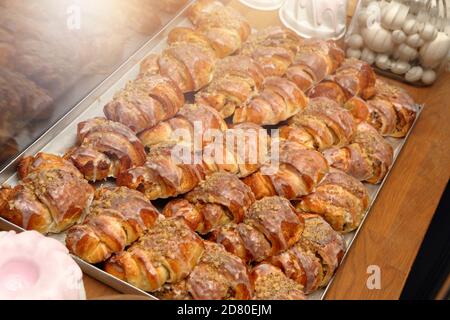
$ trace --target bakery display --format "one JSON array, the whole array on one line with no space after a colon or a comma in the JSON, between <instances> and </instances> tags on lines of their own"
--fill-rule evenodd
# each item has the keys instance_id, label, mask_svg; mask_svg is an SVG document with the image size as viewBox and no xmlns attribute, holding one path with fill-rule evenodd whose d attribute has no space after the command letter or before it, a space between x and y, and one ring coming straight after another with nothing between
<instances>
[{"instance_id":1,"label":"bakery display","mask_svg":"<svg viewBox=\"0 0 450 320\"><path fill-rule=\"evenodd\" d=\"M346 251L346 244L361 224L378 187L384 180L393 163L398 141L409 133L419 110L407 92L377 78L367 63L354 59L344 59L344 53L335 42L300 38L288 29L272 27L251 31L251 26L238 12L214 0L198 0L186 12L192 26L177 27L168 32L167 44L160 54L151 54L142 61L136 79L129 80L103 107L104 117L83 117L77 128L76 141L62 156L43 153L22 159L17 171L20 180L15 187L0 187L0 217L26 229L58 234L73 255L123 281L161 299L299 299L306 299L329 284ZM24 83L26 91L5 90L5 112L0 117L0 141L13 146L9 133L16 130L9 120L19 113L37 119L45 116L52 101L48 91L7 69L4 74L14 83ZM142 6L133 0L129 9L133 16L139 8L151 9L155 6L170 13L184 5L184 1L149 2ZM11 56L11 47L0 42L0 64ZM131 27L142 32L151 27L138 18Z\"/></svg>"},{"instance_id":2,"label":"bakery display","mask_svg":"<svg viewBox=\"0 0 450 320\"><path fill-rule=\"evenodd\" d=\"M23 158L19 166L19 173L21 180L15 187L4 186L0 188L0 216L27 230L36 230L42 233L60 233L79 221L82 217L93 198L94 190L83 177L74 165L60 157L44 153L40 153L34 157Z\"/></svg>"},{"instance_id":3,"label":"bakery display","mask_svg":"<svg viewBox=\"0 0 450 320\"><path fill-rule=\"evenodd\" d=\"M154 225L159 215L156 209L141 193L134 190L123 187L108 188L104 187L96 190L93 201L82 224L75 225L68 230L66 237L66 245L72 253L86 261L92 263L98 263L104 261L114 253L122 251L144 234L147 229Z\"/></svg>"}]
</instances>

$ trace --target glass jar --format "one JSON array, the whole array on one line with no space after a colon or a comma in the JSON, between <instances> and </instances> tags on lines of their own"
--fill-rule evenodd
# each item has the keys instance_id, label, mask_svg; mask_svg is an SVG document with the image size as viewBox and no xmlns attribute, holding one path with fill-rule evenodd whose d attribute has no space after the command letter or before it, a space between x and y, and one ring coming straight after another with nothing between
<instances>
[{"instance_id":1,"label":"glass jar","mask_svg":"<svg viewBox=\"0 0 450 320\"><path fill-rule=\"evenodd\" d=\"M389 1L383 0L377 1L361 0L357 7L345 39L347 56L361 59L372 65L379 73L419 86L430 85L435 82L439 73L444 70L449 60L450 44L450 25L447 16L447 0L393 0Z\"/></svg>"}]
</instances>

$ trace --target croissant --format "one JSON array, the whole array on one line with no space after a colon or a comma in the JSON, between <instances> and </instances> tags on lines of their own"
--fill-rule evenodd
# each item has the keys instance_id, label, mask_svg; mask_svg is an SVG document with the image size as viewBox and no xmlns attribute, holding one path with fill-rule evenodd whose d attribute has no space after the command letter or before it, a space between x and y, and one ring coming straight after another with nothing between
<instances>
[{"instance_id":1,"label":"croissant","mask_svg":"<svg viewBox=\"0 0 450 320\"><path fill-rule=\"evenodd\" d=\"M362 123L357 126L358 127L350 145L340 148L336 147L323 151L324 155L330 165L335 168L343 171L361 181L365 181L374 184L380 183L387 173L393 162L393 148L373 127L366 123Z\"/></svg>"},{"instance_id":2,"label":"croissant","mask_svg":"<svg viewBox=\"0 0 450 320\"><path fill-rule=\"evenodd\" d=\"M178 219L159 219L155 225L151 228L135 243L126 250L112 256L105 264L105 271L120 279L129 283L142 290L151 292L160 289L165 283L176 283L186 278L198 263L204 251L204 244L202 239L186 225L182 218Z\"/></svg>"},{"instance_id":3,"label":"croissant","mask_svg":"<svg viewBox=\"0 0 450 320\"><path fill-rule=\"evenodd\" d=\"M60 233L79 221L92 200L94 190L72 164L58 156L39 152L35 157L27 157L22 160L19 166L19 175L22 180L15 188L5 187L0 188L0 216L25 229L38 231L42 233Z\"/></svg>"},{"instance_id":4,"label":"croissant","mask_svg":"<svg viewBox=\"0 0 450 320\"><path fill-rule=\"evenodd\" d=\"M305 224L301 239L294 246L279 254L268 259L267 262L281 269L286 276L302 285L304 292L308 294L328 284L337 269L342 258L345 252L345 244L344 237L333 229L322 217L314 214L302 214Z\"/></svg>"},{"instance_id":5,"label":"croissant","mask_svg":"<svg viewBox=\"0 0 450 320\"><path fill-rule=\"evenodd\" d=\"M232 223L215 229L211 234L210 239L223 245L230 252L236 255L247 262L260 261L277 254L289 248L299 240L303 230L303 219L297 215L297 213L288 200L280 197L267 197L255 202L249 209L243 222L238 224Z\"/></svg>"},{"instance_id":6,"label":"croissant","mask_svg":"<svg viewBox=\"0 0 450 320\"><path fill-rule=\"evenodd\" d=\"M191 144L158 144L149 151L146 162L143 165L135 167L121 173L117 178L116 182L118 186L123 186L143 192L147 198L151 200L172 197L189 192L201 182L207 173L201 161L196 162L194 153Z\"/></svg>"},{"instance_id":7,"label":"croissant","mask_svg":"<svg viewBox=\"0 0 450 320\"><path fill-rule=\"evenodd\" d=\"M105 117L110 120L122 123L135 132L140 132L174 116L184 104L184 97L182 93L174 83L169 78L158 75L148 75L140 78L127 84L126 88L118 93L111 102L105 105L104 110Z\"/></svg>"},{"instance_id":8,"label":"croissant","mask_svg":"<svg viewBox=\"0 0 450 320\"><path fill-rule=\"evenodd\" d=\"M210 46L199 42L192 42L181 41L172 43L168 48L166 48L160 56L151 55L142 61L141 66L141 77L152 75L158 73L163 76L171 79L183 93L197 91L206 86L212 80L212 76L217 58L214 52Z\"/></svg>"},{"instance_id":9,"label":"croissant","mask_svg":"<svg viewBox=\"0 0 450 320\"><path fill-rule=\"evenodd\" d=\"M201 104L185 104L174 118L162 122L152 128L145 130L138 135L143 144L148 148L161 143L176 143L182 141L187 142L193 142L195 137L199 137L205 143L210 142L213 137L207 134L209 130L214 130L223 131L227 129L227 126L219 113L211 107Z\"/></svg>"},{"instance_id":10,"label":"croissant","mask_svg":"<svg viewBox=\"0 0 450 320\"><path fill-rule=\"evenodd\" d=\"M247 300L251 298L252 292L252 287L246 265L237 257L229 253L220 245L206 240L204 243L205 248L204 252L199 262L187 278L179 283L166 285L160 290L155 293L157 297L164 299L174 299L178 300L182 299L209 300L227 300L232 299Z\"/></svg>"},{"instance_id":11,"label":"croissant","mask_svg":"<svg viewBox=\"0 0 450 320\"><path fill-rule=\"evenodd\" d=\"M123 124L102 118L94 118L78 124L77 141L78 146L73 148L66 153L64 158L69 160L82 172L86 179L93 181L97 181L105 179L109 177L116 177L125 170L132 167L142 165L145 160L145 153L144 146L130 129Z\"/></svg>"},{"instance_id":12,"label":"croissant","mask_svg":"<svg viewBox=\"0 0 450 320\"><path fill-rule=\"evenodd\" d=\"M367 122L369 118L369 110L368 106L366 102L360 98L356 96L354 96L345 102L343 106L346 109L352 114L356 123Z\"/></svg>"},{"instance_id":13,"label":"croissant","mask_svg":"<svg viewBox=\"0 0 450 320\"><path fill-rule=\"evenodd\" d=\"M246 56L239 55L225 58L217 63L212 82L203 90L196 94L195 98L197 103L208 105L219 111L224 119L232 115L237 107L243 105L253 96L257 94L262 86L264 79L264 75L262 70L258 64L252 59Z\"/></svg>"},{"instance_id":14,"label":"croissant","mask_svg":"<svg viewBox=\"0 0 450 320\"><path fill-rule=\"evenodd\" d=\"M167 217L178 216L182 216L190 227L197 232L201 234L206 234L218 227L231 222L239 223L243 221L247 210L255 201L254 196L249 187L242 182L234 175L230 173L219 172L213 174L203 181L193 190L185 195L183 199L177 199L170 202L164 208L162 213Z\"/></svg>"},{"instance_id":15,"label":"croissant","mask_svg":"<svg viewBox=\"0 0 450 320\"><path fill-rule=\"evenodd\" d=\"M339 106L336 102L324 97L311 99L306 109L302 112L297 114L289 120L289 125L280 128L280 137L283 139L296 141L308 145L312 145L315 149L322 150L335 146L343 146L349 143L355 131L355 122L351 113L347 110Z\"/></svg>"},{"instance_id":16,"label":"croissant","mask_svg":"<svg viewBox=\"0 0 450 320\"><path fill-rule=\"evenodd\" d=\"M270 137L265 129L253 123L240 123L231 127L215 137L215 140L204 147L203 152L203 161L205 166L210 172L223 171L232 173L241 178L248 176L260 169L263 164L267 161L269 152L270 142Z\"/></svg>"},{"instance_id":17,"label":"croissant","mask_svg":"<svg viewBox=\"0 0 450 320\"><path fill-rule=\"evenodd\" d=\"M89 210L89 214L83 223L74 226L68 230L66 238L66 245L71 253L90 263L98 263L106 260L113 254L124 250L126 246L130 245L135 241L149 228L154 225L159 214L150 202L140 192L123 187L116 187L112 188L101 188L95 191L94 200Z\"/></svg>"},{"instance_id":18,"label":"croissant","mask_svg":"<svg viewBox=\"0 0 450 320\"><path fill-rule=\"evenodd\" d=\"M303 40L292 64L286 72L286 77L293 82L304 92L310 89L313 85L318 83L336 71L336 70L343 61L345 56L344 52L333 42L314 39Z\"/></svg>"},{"instance_id":19,"label":"croissant","mask_svg":"<svg viewBox=\"0 0 450 320\"><path fill-rule=\"evenodd\" d=\"M319 214L336 230L343 233L347 233L353 231L359 226L368 206L369 198L367 189L361 182L343 172L332 169L315 189L315 191L305 196L296 204L296 208L302 212Z\"/></svg>"},{"instance_id":20,"label":"croissant","mask_svg":"<svg viewBox=\"0 0 450 320\"><path fill-rule=\"evenodd\" d=\"M236 109L233 119L233 123L247 122L251 122L262 125L275 125L291 117L306 107L308 103L308 99L303 93L294 83L286 79L278 77L268 77L264 82L263 89L261 93L253 98L245 105Z\"/></svg>"},{"instance_id":21,"label":"croissant","mask_svg":"<svg viewBox=\"0 0 450 320\"><path fill-rule=\"evenodd\" d=\"M242 16L239 12L229 7L226 7L220 2L212 0L203 0L193 4L188 14L191 21L195 26L197 31L206 37L219 58L225 57L234 53L241 48L244 41L246 41L251 32L251 28L247 21Z\"/></svg>"},{"instance_id":22,"label":"croissant","mask_svg":"<svg viewBox=\"0 0 450 320\"><path fill-rule=\"evenodd\" d=\"M273 154L270 162L266 163L259 171L243 179L244 183L248 184L255 195L256 199L260 199L264 197L278 195L291 200L297 199L312 192L317 185L327 173L329 169L327 161L319 151L312 150L301 144L290 141L279 141L279 155Z\"/></svg>"},{"instance_id":23,"label":"croissant","mask_svg":"<svg viewBox=\"0 0 450 320\"><path fill-rule=\"evenodd\" d=\"M375 96L367 102L369 109L369 118L368 123L372 125L383 135L401 138L406 136L410 129L415 119L417 111L417 108L412 98L402 89L389 84L378 79L375 86Z\"/></svg>"},{"instance_id":24,"label":"croissant","mask_svg":"<svg viewBox=\"0 0 450 320\"><path fill-rule=\"evenodd\" d=\"M345 60L337 70L334 75L330 76L330 80L318 84L311 88L308 94L311 97L315 97L324 96L343 104L349 99L354 96L358 96L366 100L374 96L375 92L375 86L376 76L373 70L368 63L352 58L350 58Z\"/></svg>"},{"instance_id":25,"label":"croissant","mask_svg":"<svg viewBox=\"0 0 450 320\"><path fill-rule=\"evenodd\" d=\"M295 55L299 49L302 42L300 38L292 31L286 28L278 27L268 27L251 35L241 49L240 54L252 57L262 67L265 76L283 76L286 72L289 66L293 63Z\"/></svg>"},{"instance_id":26,"label":"croissant","mask_svg":"<svg viewBox=\"0 0 450 320\"><path fill-rule=\"evenodd\" d=\"M253 283L254 291L253 300L307 300L302 290L302 286L290 279L278 268L272 265L265 263L257 265L251 272L250 277Z\"/></svg>"}]
</instances>

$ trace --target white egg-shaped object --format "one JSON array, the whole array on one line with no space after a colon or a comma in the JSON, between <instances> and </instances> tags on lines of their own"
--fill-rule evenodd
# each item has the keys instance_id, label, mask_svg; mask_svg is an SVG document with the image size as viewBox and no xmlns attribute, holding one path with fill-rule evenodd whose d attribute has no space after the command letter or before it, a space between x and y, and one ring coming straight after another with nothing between
<instances>
[{"instance_id":1,"label":"white egg-shaped object","mask_svg":"<svg viewBox=\"0 0 450 320\"><path fill-rule=\"evenodd\" d=\"M399 45L397 50L399 59L405 61L411 61L417 58L418 54L418 52L415 48L411 47L405 43L403 43Z\"/></svg>"},{"instance_id":2,"label":"white egg-shaped object","mask_svg":"<svg viewBox=\"0 0 450 320\"><path fill-rule=\"evenodd\" d=\"M435 82L435 81L437 77L436 73L434 70L428 69L423 72L422 77L421 79L424 84L429 85Z\"/></svg>"},{"instance_id":3,"label":"white egg-shaped object","mask_svg":"<svg viewBox=\"0 0 450 320\"><path fill-rule=\"evenodd\" d=\"M375 62L376 54L369 49L368 48L364 48L361 54L360 59L367 62L367 63L371 65Z\"/></svg>"},{"instance_id":4,"label":"white egg-shaped object","mask_svg":"<svg viewBox=\"0 0 450 320\"><path fill-rule=\"evenodd\" d=\"M419 66L414 66L416 67L412 67L405 75L405 80L412 83L417 81L421 80L423 73L423 68Z\"/></svg>"},{"instance_id":5,"label":"white egg-shaped object","mask_svg":"<svg viewBox=\"0 0 450 320\"><path fill-rule=\"evenodd\" d=\"M405 31L400 30L396 30L392 32L392 39L393 43L398 44L400 44L406 41L407 37L407 35L403 32Z\"/></svg>"},{"instance_id":6,"label":"white egg-shaped object","mask_svg":"<svg viewBox=\"0 0 450 320\"><path fill-rule=\"evenodd\" d=\"M409 7L403 4L396 1L392 1L387 5L382 8L382 25L387 29L394 30L402 28L408 16L409 11Z\"/></svg>"},{"instance_id":7,"label":"white egg-shaped object","mask_svg":"<svg viewBox=\"0 0 450 320\"><path fill-rule=\"evenodd\" d=\"M404 24L403 23L402 30L406 33L404 34L410 35L415 33L415 29L417 21L413 18L412 17L408 17Z\"/></svg>"},{"instance_id":8,"label":"white egg-shaped object","mask_svg":"<svg viewBox=\"0 0 450 320\"><path fill-rule=\"evenodd\" d=\"M446 58L448 53L450 49L450 38L447 34L443 32L439 32L437 36L434 40L430 42L426 42L421 48L419 52L421 65L427 68L432 69L440 65L441 62Z\"/></svg>"},{"instance_id":9,"label":"white egg-shaped object","mask_svg":"<svg viewBox=\"0 0 450 320\"><path fill-rule=\"evenodd\" d=\"M362 29L361 33L364 39L364 42L367 47L373 51L379 53L389 53L392 51L394 44L392 40L392 36L391 32L385 29L378 24L371 26L373 27Z\"/></svg>"},{"instance_id":10,"label":"white egg-shaped object","mask_svg":"<svg viewBox=\"0 0 450 320\"><path fill-rule=\"evenodd\" d=\"M363 46L364 42L364 41L361 35L357 34L353 34L347 39L347 43L350 48L355 49L359 49Z\"/></svg>"},{"instance_id":11,"label":"white egg-shaped object","mask_svg":"<svg viewBox=\"0 0 450 320\"><path fill-rule=\"evenodd\" d=\"M393 63L391 67L391 70L393 73L401 75L407 73L411 67L409 63L405 61L397 61Z\"/></svg>"},{"instance_id":12,"label":"white egg-shaped object","mask_svg":"<svg viewBox=\"0 0 450 320\"><path fill-rule=\"evenodd\" d=\"M419 34L415 33L408 36L406 40L406 44L410 46L410 47L417 48L424 44L424 41Z\"/></svg>"},{"instance_id":13,"label":"white egg-shaped object","mask_svg":"<svg viewBox=\"0 0 450 320\"><path fill-rule=\"evenodd\" d=\"M378 54L375 60L375 63L377 67L383 70L387 70L391 68L391 65L392 63L387 54Z\"/></svg>"},{"instance_id":14,"label":"white egg-shaped object","mask_svg":"<svg viewBox=\"0 0 450 320\"><path fill-rule=\"evenodd\" d=\"M361 55L361 50L359 49L348 48L346 52L346 56L349 58L351 58L360 59Z\"/></svg>"},{"instance_id":15,"label":"white egg-shaped object","mask_svg":"<svg viewBox=\"0 0 450 320\"><path fill-rule=\"evenodd\" d=\"M423 29L421 30L420 35L425 41L432 41L437 37L438 31L435 26L428 22L423 25Z\"/></svg>"}]
</instances>

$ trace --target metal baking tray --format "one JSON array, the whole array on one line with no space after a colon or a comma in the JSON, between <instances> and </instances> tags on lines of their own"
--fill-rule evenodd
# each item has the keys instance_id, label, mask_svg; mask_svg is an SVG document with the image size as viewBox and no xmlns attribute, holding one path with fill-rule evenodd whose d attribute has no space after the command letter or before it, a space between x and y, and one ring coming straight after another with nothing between
<instances>
[{"instance_id":1,"label":"metal baking tray","mask_svg":"<svg viewBox=\"0 0 450 320\"><path fill-rule=\"evenodd\" d=\"M61 155L76 144L77 123L98 116L103 116L103 106L112 99L114 94L126 85L128 81L135 79L138 74L140 62L149 54L161 52L166 44L166 38L170 30L178 26L186 26L190 25L185 12L194 1L190 1L179 14L170 21L165 27L134 54L77 105L23 152L7 165L0 173L0 184L16 185L18 181L16 171L17 165L24 156L33 155L41 151ZM98 266L92 265L74 256L72 257L86 274L123 293L143 295L155 299L152 295L116 278L105 272ZM378 194L392 169L392 166L381 184L377 185L365 184L369 192L370 198L370 204L359 228L355 231L345 236L347 247L345 258L363 223L376 199ZM416 118L407 136L403 139L387 138L394 149L394 164L420 115L423 107L418 105ZM0 217L0 230L14 230L20 232L24 230ZM326 288L319 290L307 297L312 300L320 300L325 298L326 293L334 278ZM50 236L64 242L65 233ZM98 185L110 184L110 182L103 182Z\"/></svg>"}]
</instances>

